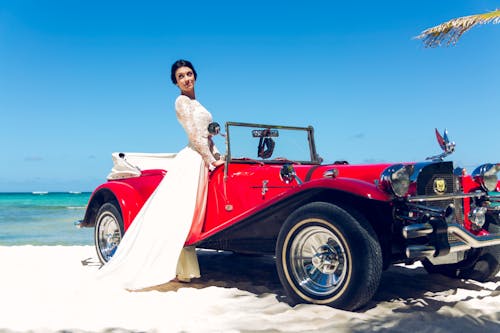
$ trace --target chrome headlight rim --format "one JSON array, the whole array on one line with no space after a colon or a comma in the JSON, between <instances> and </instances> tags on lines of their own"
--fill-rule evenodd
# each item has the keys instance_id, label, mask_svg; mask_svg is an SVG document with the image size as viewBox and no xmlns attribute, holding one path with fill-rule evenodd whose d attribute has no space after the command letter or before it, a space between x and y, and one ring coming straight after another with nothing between
<instances>
[{"instance_id":1,"label":"chrome headlight rim","mask_svg":"<svg viewBox=\"0 0 500 333\"><path fill-rule=\"evenodd\" d=\"M495 191L498 185L498 174L500 171L500 163L486 163L479 166L473 171L471 175L475 182L477 182L481 186L484 191L490 192Z\"/></svg>"},{"instance_id":2,"label":"chrome headlight rim","mask_svg":"<svg viewBox=\"0 0 500 333\"><path fill-rule=\"evenodd\" d=\"M410 188L411 181L410 179L413 168L413 165L396 164L388 167L382 173L380 177L379 183L379 187L383 190L392 194L397 197L401 198L405 197L408 193Z\"/></svg>"}]
</instances>

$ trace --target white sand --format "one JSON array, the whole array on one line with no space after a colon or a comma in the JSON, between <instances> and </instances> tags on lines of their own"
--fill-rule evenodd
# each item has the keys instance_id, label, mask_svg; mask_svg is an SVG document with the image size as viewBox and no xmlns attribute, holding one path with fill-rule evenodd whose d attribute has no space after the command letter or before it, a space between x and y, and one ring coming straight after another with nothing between
<instances>
[{"instance_id":1,"label":"white sand","mask_svg":"<svg viewBox=\"0 0 500 333\"><path fill-rule=\"evenodd\" d=\"M92 279L98 267L94 248L90 246L18 246L14 247L0 247L0 332L34 331L38 332L69 331L86 332L125 331L179 332L392 332L500 332L500 274L493 282L485 283L450 279L437 275L428 275L418 264L410 267L395 266L383 274L381 285L373 300L362 310L355 313L337 310L325 306L301 305L292 308L283 301L284 295L277 276L272 258L243 256L205 251L198 253L203 278L191 284L170 284L148 292L132 292L104 289Z\"/></svg>"}]
</instances>

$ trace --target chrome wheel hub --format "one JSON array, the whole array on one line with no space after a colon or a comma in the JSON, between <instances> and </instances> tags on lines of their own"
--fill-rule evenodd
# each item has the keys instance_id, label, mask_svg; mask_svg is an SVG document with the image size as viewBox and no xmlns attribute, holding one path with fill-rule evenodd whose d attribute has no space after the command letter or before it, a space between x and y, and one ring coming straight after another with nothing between
<instances>
[{"instance_id":1,"label":"chrome wheel hub","mask_svg":"<svg viewBox=\"0 0 500 333\"><path fill-rule=\"evenodd\" d=\"M337 236L330 230L321 226L311 226L300 230L294 238L290 246L291 266L291 272L295 279L302 289L311 294L317 296L326 296L331 294L341 287L346 277L348 269L348 265L347 256L344 247Z\"/></svg>"},{"instance_id":2,"label":"chrome wheel hub","mask_svg":"<svg viewBox=\"0 0 500 333\"><path fill-rule=\"evenodd\" d=\"M333 274L339 266L340 262L339 261L339 256L336 250L327 245L322 245L318 250L318 252L314 253L312 259L312 263L316 269L320 271L324 274Z\"/></svg>"},{"instance_id":3,"label":"chrome wheel hub","mask_svg":"<svg viewBox=\"0 0 500 333\"><path fill-rule=\"evenodd\" d=\"M118 222L115 217L111 214L106 214L101 217L97 234L99 250L104 260L107 261L113 256L121 240L121 235L120 228Z\"/></svg>"}]
</instances>

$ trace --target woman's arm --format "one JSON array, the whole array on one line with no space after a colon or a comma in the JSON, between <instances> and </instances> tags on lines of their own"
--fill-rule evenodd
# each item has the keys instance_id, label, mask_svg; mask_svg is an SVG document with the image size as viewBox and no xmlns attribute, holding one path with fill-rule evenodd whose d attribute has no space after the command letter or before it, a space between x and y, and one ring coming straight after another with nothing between
<instances>
[{"instance_id":1,"label":"woman's arm","mask_svg":"<svg viewBox=\"0 0 500 333\"><path fill-rule=\"evenodd\" d=\"M197 152L201 155L205 163L210 169L214 168L217 161L213 155L210 148L210 141L208 137L208 129L203 127L199 122L197 122L194 116L195 112L195 107L192 101L187 96L180 96L176 101L176 110L177 118L184 128L188 136L189 141Z\"/></svg>"}]
</instances>

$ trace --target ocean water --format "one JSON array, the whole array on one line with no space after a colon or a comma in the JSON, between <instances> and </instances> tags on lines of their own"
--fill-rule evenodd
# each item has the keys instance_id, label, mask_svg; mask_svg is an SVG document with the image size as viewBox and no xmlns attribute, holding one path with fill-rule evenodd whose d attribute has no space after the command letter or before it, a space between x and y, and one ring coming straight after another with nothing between
<instances>
[{"instance_id":1,"label":"ocean water","mask_svg":"<svg viewBox=\"0 0 500 333\"><path fill-rule=\"evenodd\" d=\"M93 245L93 228L76 228L73 222L83 219L90 192L77 193L51 192L36 192L32 193L0 193L0 245Z\"/></svg>"}]
</instances>

